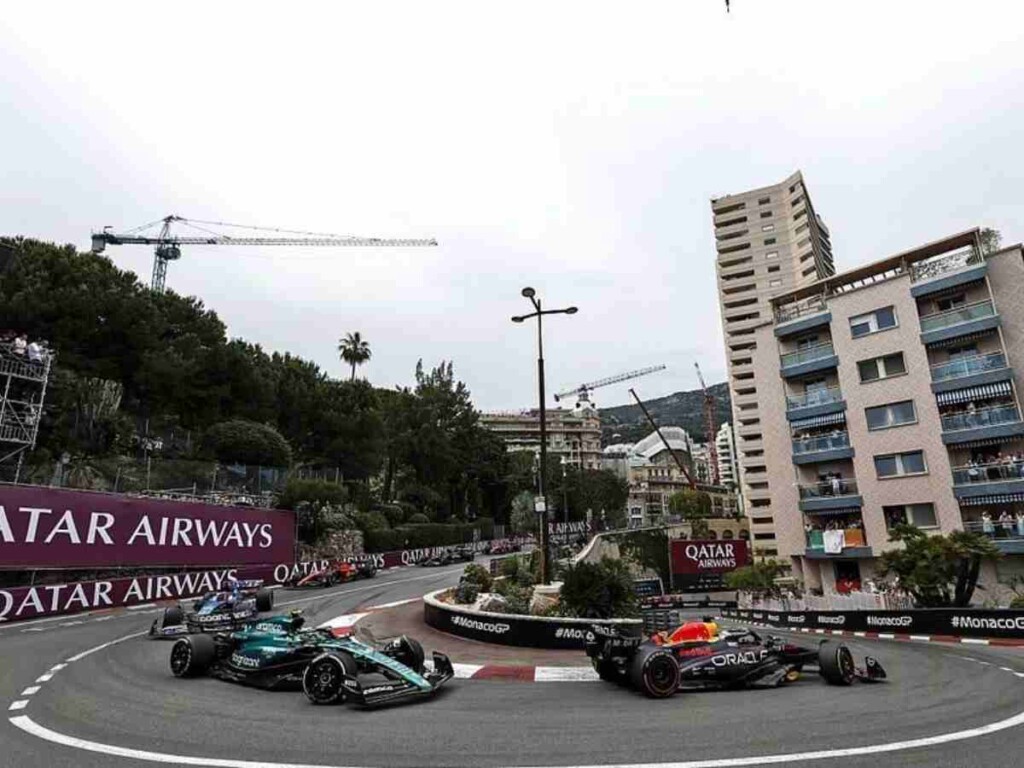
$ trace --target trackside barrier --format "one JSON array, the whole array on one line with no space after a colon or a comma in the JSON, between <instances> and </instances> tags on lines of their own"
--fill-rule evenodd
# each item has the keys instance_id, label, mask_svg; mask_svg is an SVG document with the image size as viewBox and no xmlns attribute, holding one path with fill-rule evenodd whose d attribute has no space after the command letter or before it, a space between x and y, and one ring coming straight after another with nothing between
<instances>
[{"instance_id":1,"label":"trackside barrier","mask_svg":"<svg viewBox=\"0 0 1024 768\"><path fill-rule=\"evenodd\" d=\"M482 612L466 606L446 603L438 598L449 590L441 590L424 596L424 620L430 626L443 632L474 640L503 645L555 649L584 649L587 634L593 625L614 626L627 633L634 634L641 632L642 624L641 619L618 619L600 620L554 617L555 618Z\"/></svg>"},{"instance_id":2,"label":"trackside barrier","mask_svg":"<svg viewBox=\"0 0 1024 768\"><path fill-rule=\"evenodd\" d=\"M918 609L891 611L778 612L729 608L721 611L723 617L766 624L774 627L819 630L841 630L850 632L893 633L919 635L1024 640L1024 610L992 610L965 608L935 609Z\"/></svg>"}]
</instances>

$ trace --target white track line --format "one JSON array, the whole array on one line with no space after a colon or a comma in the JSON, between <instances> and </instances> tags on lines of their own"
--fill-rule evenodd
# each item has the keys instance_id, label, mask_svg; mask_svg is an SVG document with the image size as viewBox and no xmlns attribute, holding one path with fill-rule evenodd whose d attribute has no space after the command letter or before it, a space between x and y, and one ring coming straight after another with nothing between
<instances>
[{"instance_id":1,"label":"white track line","mask_svg":"<svg viewBox=\"0 0 1024 768\"><path fill-rule=\"evenodd\" d=\"M157 603L149 602L151 603L146 603L135 605L130 606L126 606L126 610L133 611L157 607Z\"/></svg>"},{"instance_id":2,"label":"white track line","mask_svg":"<svg viewBox=\"0 0 1024 768\"><path fill-rule=\"evenodd\" d=\"M71 663L76 662L94 653L109 647L133 638L148 634L148 631L142 631L127 635L117 639L102 644L82 652L66 659L66 663ZM47 680L52 677L52 673L43 676Z\"/></svg>"},{"instance_id":3,"label":"white track line","mask_svg":"<svg viewBox=\"0 0 1024 768\"><path fill-rule=\"evenodd\" d=\"M539 682L566 682L599 681L600 679L596 671L591 667L536 667L534 681Z\"/></svg>"},{"instance_id":4,"label":"white track line","mask_svg":"<svg viewBox=\"0 0 1024 768\"><path fill-rule=\"evenodd\" d=\"M621 765L617 768L728 768L873 755L940 745L985 736L1024 724L1024 711L1012 717L983 726L945 734L902 741L856 747L769 755L699 760L682 762ZM340 768L335 766L195 757L132 749L85 740L57 732L38 724L25 714L9 718L10 723L21 730L49 742L90 752L156 763L196 766L209 766L213 768ZM604 768L597 766L574 766L570 768Z\"/></svg>"}]
</instances>

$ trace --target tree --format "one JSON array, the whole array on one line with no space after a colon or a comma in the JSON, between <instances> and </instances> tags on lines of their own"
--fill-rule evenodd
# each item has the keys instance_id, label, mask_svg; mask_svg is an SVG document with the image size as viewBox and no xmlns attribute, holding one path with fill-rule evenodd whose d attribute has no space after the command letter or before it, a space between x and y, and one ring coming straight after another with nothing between
<instances>
[{"instance_id":1,"label":"tree","mask_svg":"<svg viewBox=\"0 0 1024 768\"><path fill-rule=\"evenodd\" d=\"M356 367L370 360L372 355L368 342L362 339L360 332L357 331L353 333L349 333L343 338L339 340L338 350L342 360L351 365L351 380L355 379Z\"/></svg>"},{"instance_id":2,"label":"tree","mask_svg":"<svg viewBox=\"0 0 1024 768\"><path fill-rule=\"evenodd\" d=\"M890 542L902 542L902 548L885 551L878 560L878 576L896 576L898 587L910 593L920 607L964 607L969 605L976 587L982 559L997 559L1003 555L993 542L982 534L956 531L946 535L930 535L914 526L903 524L895 527L890 533Z\"/></svg>"},{"instance_id":3,"label":"tree","mask_svg":"<svg viewBox=\"0 0 1024 768\"><path fill-rule=\"evenodd\" d=\"M510 520L510 524L514 532L519 534L536 533L538 529L538 522L537 515L534 509L534 497L529 491L522 491L513 499Z\"/></svg>"},{"instance_id":4,"label":"tree","mask_svg":"<svg viewBox=\"0 0 1024 768\"><path fill-rule=\"evenodd\" d=\"M988 254L999 250L1002 239L1001 231L991 228L982 228L980 234L981 248L982 254Z\"/></svg>"},{"instance_id":5,"label":"tree","mask_svg":"<svg viewBox=\"0 0 1024 768\"><path fill-rule=\"evenodd\" d=\"M216 424L208 430L204 438L204 445L207 451L219 461L226 463L235 463L275 467L289 466L291 462L291 449L287 442L273 427L243 420L233 420Z\"/></svg>"},{"instance_id":6,"label":"tree","mask_svg":"<svg viewBox=\"0 0 1024 768\"><path fill-rule=\"evenodd\" d=\"M672 514L678 515L691 524L691 530L694 537L698 537L706 535L709 529L707 519L712 515L712 507L711 498L706 492L689 489L684 489L671 495L668 502L669 510Z\"/></svg>"},{"instance_id":7,"label":"tree","mask_svg":"<svg viewBox=\"0 0 1024 768\"><path fill-rule=\"evenodd\" d=\"M737 569L727 574L724 580L725 586L729 589L748 593L757 598L781 598L782 588L777 584L777 580L786 574L786 568L783 563L775 559L767 559Z\"/></svg>"},{"instance_id":8,"label":"tree","mask_svg":"<svg viewBox=\"0 0 1024 768\"><path fill-rule=\"evenodd\" d=\"M277 501L277 508L282 509L294 510L302 503L326 505L331 506L341 506L347 499L347 493L344 486L326 481L311 479L298 479L292 478L287 484Z\"/></svg>"}]
</instances>

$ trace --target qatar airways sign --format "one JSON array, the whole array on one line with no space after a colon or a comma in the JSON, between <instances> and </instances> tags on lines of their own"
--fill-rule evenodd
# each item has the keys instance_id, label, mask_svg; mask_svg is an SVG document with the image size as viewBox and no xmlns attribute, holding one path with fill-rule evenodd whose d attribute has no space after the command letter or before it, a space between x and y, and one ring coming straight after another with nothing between
<instances>
[{"instance_id":1,"label":"qatar airways sign","mask_svg":"<svg viewBox=\"0 0 1024 768\"><path fill-rule=\"evenodd\" d=\"M240 565L291 562L294 554L294 518L292 512L127 497L120 495L31 487L0 487L0 569L117 567L121 566L222 566L225 562Z\"/></svg>"},{"instance_id":2,"label":"qatar airways sign","mask_svg":"<svg viewBox=\"0 0 1024 768\"><path fill-rule=\"evenodd\" d=\"M743 540L672 540L671 545L671 561L674 587L686 591L714 591L723 589L723 575L747 564L748 560L747 542Z\"/></svg>"}]
</instances>

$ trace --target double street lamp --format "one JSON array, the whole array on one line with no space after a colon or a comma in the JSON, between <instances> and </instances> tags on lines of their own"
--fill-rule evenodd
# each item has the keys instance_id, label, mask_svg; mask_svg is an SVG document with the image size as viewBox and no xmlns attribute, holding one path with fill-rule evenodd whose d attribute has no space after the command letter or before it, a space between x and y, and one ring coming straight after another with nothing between
<instances>
[{"instance_id":1,"label":"double street lamp","mask_svg":"<svg viewBox=\"0 0 1024 768\"><path fill-rule=\"evenodd\" d=\"M563 314L571 315L577 313L578 308L574 306L560 309L544 310L541 301L536 295L536 291L529 286L521 290L522 296L530 300L534 308L534 312L524 315L511 317L514 323L522 323L533 317L537 317L538 341L538 374L540 421L540 469L538 479L538 495L536 503L536 510L540 517L541 577L541 584L550 584L551 569L548 529L548 515L545 494L547 482L547 444L545 388L542 327L542 319L544 315Z\"/></svg>"}]
</instances>

